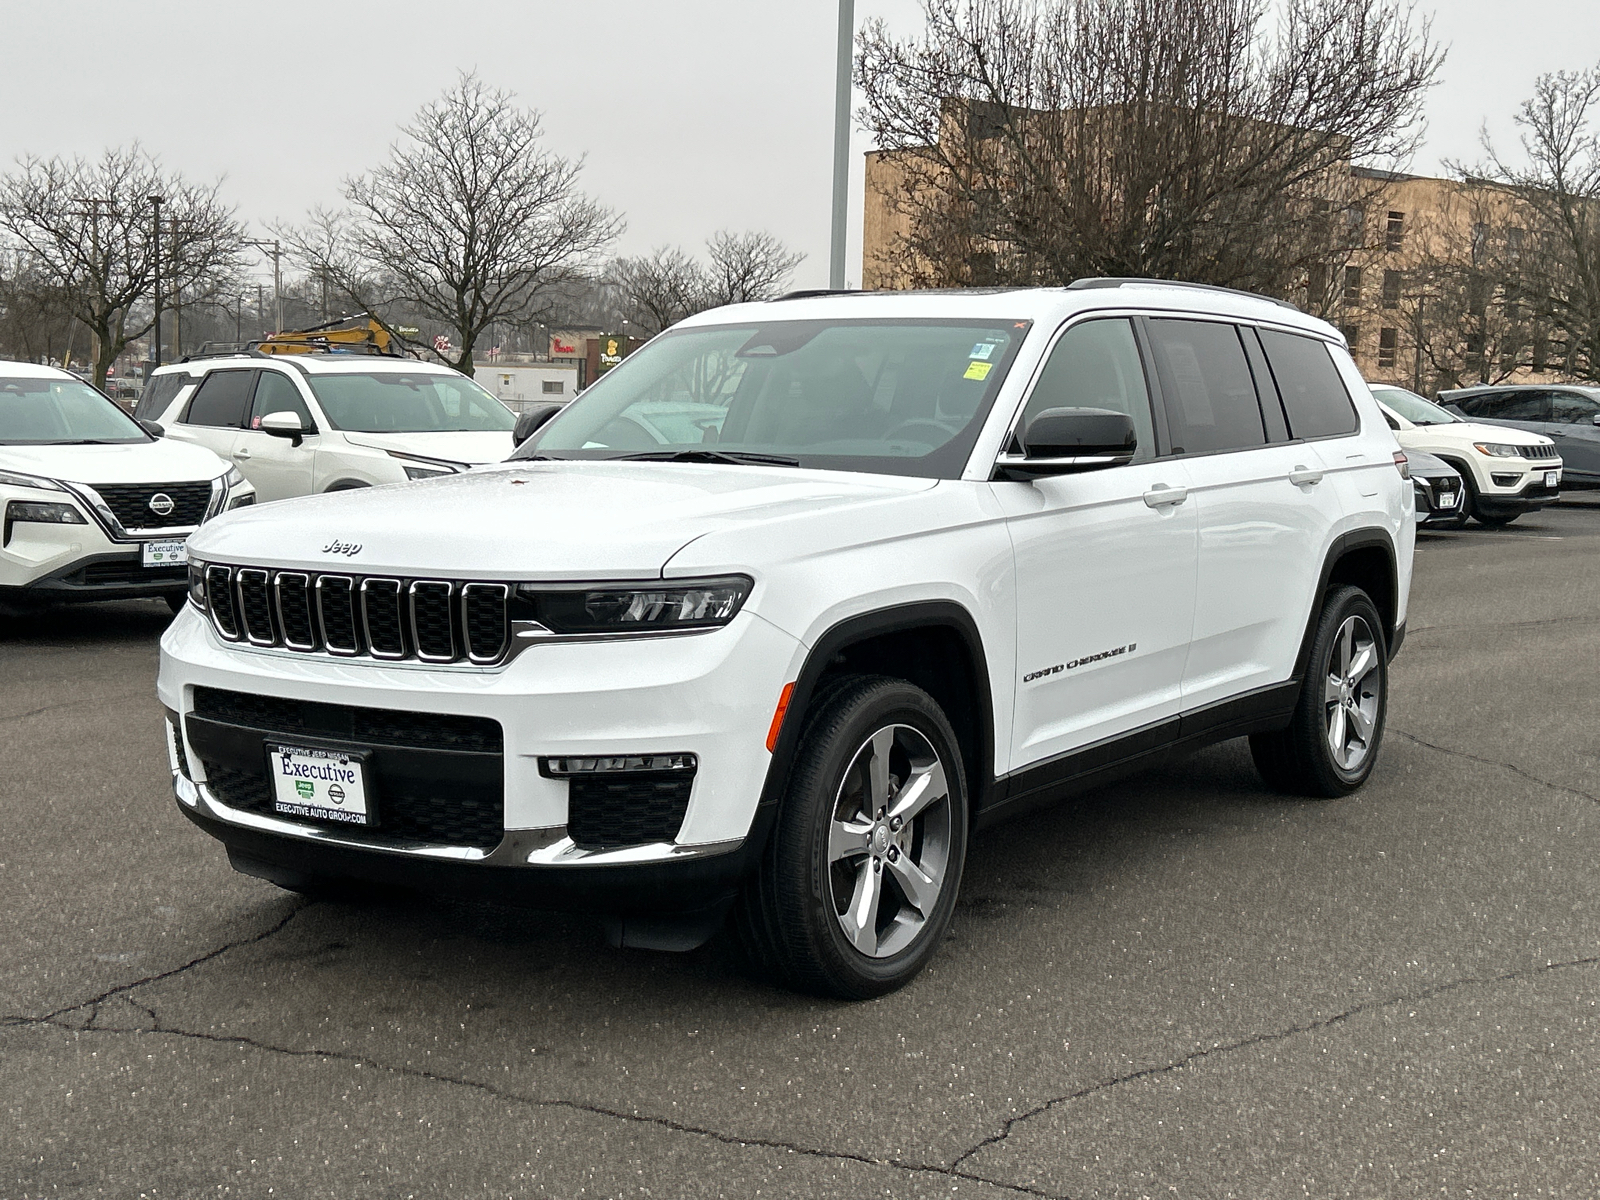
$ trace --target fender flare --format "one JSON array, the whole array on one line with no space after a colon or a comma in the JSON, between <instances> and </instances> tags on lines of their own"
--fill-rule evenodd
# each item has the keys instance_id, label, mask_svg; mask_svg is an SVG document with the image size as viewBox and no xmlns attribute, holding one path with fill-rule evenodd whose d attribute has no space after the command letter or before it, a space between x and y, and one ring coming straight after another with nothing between
<instances>
[{"instance_id":1,"label":"fender flare","mask_svg":"<svg viewBox=\"0 0 1600 1200\"><path fill-rule=\"evenodd\" d=\"M1387 557L1392 585L1398 589L1399 577L1397 557L1392 537L1385 528L1368 527L1347 532L1334 538L1324 557L1292 676L1293 682L1300 683L1305 679L1317 623L1327 596L1332 573L1339 560L1351 551L1371 547L1381 548ZM1390 627L1385 632L1391 658L1395 649L1395 623L1391 616ZM1398 608L1398 594L1394 598Z\"/></svg>"},{"instance_id":2,"label":"fender flare","mask_svg":"<svg viewBox=\"0 0 1600 1200\"><path fill-rule=\"evenodd\" d=\"M324 494L328 493L369 487L373 485L365 480L346 478L334 481L322 490Z\"/></svg>"},{"instance_id":3,"label":"fender flare","mask_svg":"<svg viewBox=\"0 0 1600 1200\"><path fill-rule=\"evenodd\" d=\"M764 846L774 823L805 724L805 715L816 697L818 685L835 658L852 645L886 634L925 628L952 629L965 645L974 671L974 694L976 762L965 764L969 786L969 815L979 811L993 786L994 738L994 711L985 651L976 621L963 605L949 600L930 600L898 605L849 617L832 626L813 644L797 678L762 789L748 845L758 852Z\"/></svg>"}]
</instances>

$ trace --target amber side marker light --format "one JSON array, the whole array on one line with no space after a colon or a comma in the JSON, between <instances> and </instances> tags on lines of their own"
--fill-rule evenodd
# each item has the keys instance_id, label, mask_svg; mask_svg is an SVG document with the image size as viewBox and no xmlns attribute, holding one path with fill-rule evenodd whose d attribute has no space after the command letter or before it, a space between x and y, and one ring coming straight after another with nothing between
<instances>
[{"instance_id":1,"label":"amber side marker light","mask_svg":"<svg viewBox=\"0 0 1600 1200\"><path fill-rule=\"evenodd\" d=\"M795 686L795 682L789 682L782 688L766 740L766 747L770 753L774 752L786 713L792 699Z\"/></svg>"}]
</instances>

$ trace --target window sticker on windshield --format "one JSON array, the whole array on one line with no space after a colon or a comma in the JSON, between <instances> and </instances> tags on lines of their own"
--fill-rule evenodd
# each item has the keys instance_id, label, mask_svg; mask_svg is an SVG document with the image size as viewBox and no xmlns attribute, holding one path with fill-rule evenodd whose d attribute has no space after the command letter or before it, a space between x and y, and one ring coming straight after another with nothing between
<instances>
[{"instance_id":1,"label":"window sticker on windshield","mask_svg":"<svg viewBox=\"0 0 1600 1200\"><path fill-rule=\"evenodd\" d=\"M968 357L974 360L989 360L997 348L996 344L991 342L979 342L973 348Z\"/></svg>"},{"instance_id":2,"label":"window sticker on windshield","mask_svg":"<svg viewBox=\"0 0 1600 1200\"><path fill-rule=\"evenodd\" d=\"M974 361L969 363L963 377L970 380L984 380L991 371L993 364L988 362L980 361Z\"/></svg>"}]
</instances>

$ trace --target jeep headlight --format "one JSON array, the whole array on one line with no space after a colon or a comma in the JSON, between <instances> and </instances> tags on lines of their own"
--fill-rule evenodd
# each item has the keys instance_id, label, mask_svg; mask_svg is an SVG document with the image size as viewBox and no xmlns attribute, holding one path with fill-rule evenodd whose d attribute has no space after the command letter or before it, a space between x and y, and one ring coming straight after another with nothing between
<instances>
[{"instance_id":1,"label":"jeep headlight","mask_svg":"<svg viewBox=\"0 0 1600 1200\"><path fill-rule=\"evenodd\" d=\"M742 575L711 579L594 585L572 588L557 588L536 584L522 584L518 596L532 602L537 621L552 631L563 634L640 633L711 628L727 625L740 610L752 587L752 580Z\"/></svg>"},{"instance_id":2,"label":"jeep headlight","mask_svg":"<svg viewBox=\"0 0 1600 1200\"><path fill-rule=\"evenodd\" d=\"M1505 458L1522 458L1522 448L1514 445L1495 443L1474 443L1475 449L1487 456Z\"/></svg>"}]
</instances>

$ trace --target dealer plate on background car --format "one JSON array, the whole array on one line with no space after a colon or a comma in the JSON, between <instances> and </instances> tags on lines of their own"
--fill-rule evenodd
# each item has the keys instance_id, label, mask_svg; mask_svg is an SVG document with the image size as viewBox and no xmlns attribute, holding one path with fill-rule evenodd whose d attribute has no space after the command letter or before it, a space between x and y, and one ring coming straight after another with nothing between
<instances>
[{"instance_id":1,"label":"dealer plate on background car","mask_svg":"<svg viewBox=\"0 0 1600 1200\"><path fill-rule=\"evenodd\" d=\"M1544 474L1544 485L1551 488L1558 486L1559 478L1559 471L1546 471Z\"/></svg>"},{"instance_id":2,"label":"dealer plate on background car","mask_svg":"<svg viewBox=\"0 0 1600 1200\"><path fill-rule=\"evenodd\" d=\"M143 542L141 553L141 564L146 567L183 565L187 560L184 538Z\"/></svg>"},{"instance_id":3,"label":"dealer plate on background car","mask_svg":"<svg viewBox=\"0 0 1600 1200\"><path fill-rule=\"evenodd\" d=\"M277 814L366 826L375 824L374 815L369 809L365 787L363 755L322 749L269 745L267 749L274 799L274 809Z\"/></svg>"}]
</instances>

